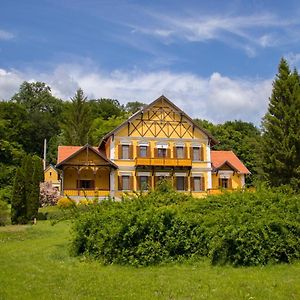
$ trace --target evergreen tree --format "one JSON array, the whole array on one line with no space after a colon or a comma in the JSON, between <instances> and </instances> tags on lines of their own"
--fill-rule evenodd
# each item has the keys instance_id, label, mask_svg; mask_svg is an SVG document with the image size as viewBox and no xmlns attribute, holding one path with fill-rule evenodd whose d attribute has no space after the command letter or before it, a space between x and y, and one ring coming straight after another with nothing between
<instances>
[{"instance_id":1,"label":"evergreen tree","mask_svg":"<svg viewBox=\"0 0 300 300\"><path fill-rule=\"evenodd\" d=\"M85 97L82 89L78 89L75 95L71 100L71 102L67 108L64 120L63 131L64 129L64 136L67 144L74 145L85 145L88 141L88 137L91 124L90 110L88 105L87 98Z\"/></svg>"},{"instance_id":2,"label":"evergreen tree","mask_svg":"<svg viewBox=\"0 0 300 300\"><path fill-rule=\"evenodd\" d=\"M27 209L26 204L25 181L24 173L22 167L18 167L20 168L17 168L13 187L11 203L11 220L12 224L25 224L28 222L27 217L27 212L26 214Z\"/></svg>"},{"instance_id":3,"label":"evergreen tree","mask_svg":"<svg viewBox=\"0 0 300 300\"><path fill-rule=\"evenodd\" d=\"M16 174L13 189L11 203L12 203L11 210L11 219L13 224L25 224L32 220L37 216L39 205L40 188L40 184L43 180L43 170L41 161L40 157L27 155L23 158L21 167L18 168Z\"/></svg>"},{"instance_id":4,"label":"evergreen tree","mask_svg":"<svg viewBox=\"0 0 300 300\"><path fill-rule=\"evenodd\" d=\"M273 83L273 89L269 104L268 111L263 120L262 162L261 163L263 174L271 186L291 185L296 190L300 190L300 133L299 129L300 123L300 81L297 71L291 72L288 64L285 59L281 59L276 78Z\"/></svg>"},{"instance_id":5,"label":"evergreen tree","mask_svg":"<svg viewBox=\"0 0 300 300\"><path fill-rule=\"evenodd\" d=\"M33 157L29 159L31 159L31 166L32 166L29 186L30 188L27 192L26 198L27 206L27 218L28 220L32 220L37 217L39 206L40 188L40 184L43 180L43 170L42 163L40 158L36 156Z\"/></svg>"}]
</instances>

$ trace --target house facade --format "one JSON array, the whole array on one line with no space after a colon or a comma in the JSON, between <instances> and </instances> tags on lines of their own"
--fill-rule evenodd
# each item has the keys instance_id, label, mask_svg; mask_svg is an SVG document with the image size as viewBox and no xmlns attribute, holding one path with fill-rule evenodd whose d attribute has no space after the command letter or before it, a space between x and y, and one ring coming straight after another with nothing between
<instances>
[{"instance_id":1,"label":"house facade","mask_svg":"<svg viewBox=\"0 0 300 300\"><path fill-rule=\"evenodd\" d=\"M61 190L63 195L75 196L108 197L121 198L124 192L128 192L153 189L161 179L168 179L177 191L188 192L199 197L222 189L235 189L242 188L245 183L245 176L250 172L236 156L232 151L215 151L211 149L217 142L210 134L193 122L191 118L164 96L161 96L146 107L136 113L115 129L103 137L97 148L89 145L81 146L59 146L57 168L61 170Z\"/></svg>"}]
</instances>

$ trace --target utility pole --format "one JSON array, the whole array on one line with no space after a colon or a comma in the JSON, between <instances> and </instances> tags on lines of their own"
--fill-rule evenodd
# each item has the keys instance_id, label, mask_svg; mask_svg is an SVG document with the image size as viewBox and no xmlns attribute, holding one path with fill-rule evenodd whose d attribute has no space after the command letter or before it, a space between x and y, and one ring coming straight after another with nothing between
<instances>
[{"instance_id":1,"label":"utility pole","mask_svg":"<svg viewBox=\"0 0 300 300\"><path fill-rule=\"evenodd\" d=\"M44 142L44 151L43 164L43 168L45 171L46 167L46 152L47 142L45 137Z\"/></svg>"}]
</instances>

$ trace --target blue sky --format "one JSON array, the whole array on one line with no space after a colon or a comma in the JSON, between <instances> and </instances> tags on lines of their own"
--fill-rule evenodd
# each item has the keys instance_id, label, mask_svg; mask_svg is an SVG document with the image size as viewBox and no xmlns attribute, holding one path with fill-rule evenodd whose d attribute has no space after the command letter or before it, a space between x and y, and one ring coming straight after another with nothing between
<instances>
[{"instance_id":1,"label":"blue sky","mask_svg":"<svg viewBox=\"0 0 300 300\"><path fill-rule=\"evenodd\" d=\"M1 0L0 5L0 98L7 99L15 93L23 80L36 81L44 81L50 85L54 94L64 99L69 99L80 86L90 98L106 97L115 98L122 103L137 100L149 103L163 93L193 117L205 118L211 121L218 122L235 119L240 119L258 124L266 109L278 63L282 55L288 59L292 67L298 67L300 63L300 5L295 1L113 1L72 1L68 0L62 1L23 1Z\"/></svg>"}]
</instances>

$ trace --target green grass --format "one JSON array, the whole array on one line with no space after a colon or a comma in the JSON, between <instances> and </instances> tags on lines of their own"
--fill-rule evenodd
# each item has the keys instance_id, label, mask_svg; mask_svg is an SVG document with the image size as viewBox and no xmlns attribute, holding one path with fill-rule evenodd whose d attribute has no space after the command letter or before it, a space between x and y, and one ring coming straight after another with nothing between
<instances>
[{"instance_id":1,"label":"green grass","mask_svg":"<svg viewBox=\"0 0 300 300\"><path fill-rule=\"evenodd\" d=\"M39 221L37 226L8 226L0 228L0 299L158 299L246 299L250 300L265 299L300 299L300 262L290 265L278 265L262 267L234 268L230 266L218 267L210 266L206 260L199 262L140 268L117 266L103 266L99 262L70 257L68 253L68 244L70 236L68 223L64 222L51 226L49 221Z\"/></svg>"}]
</instances>

